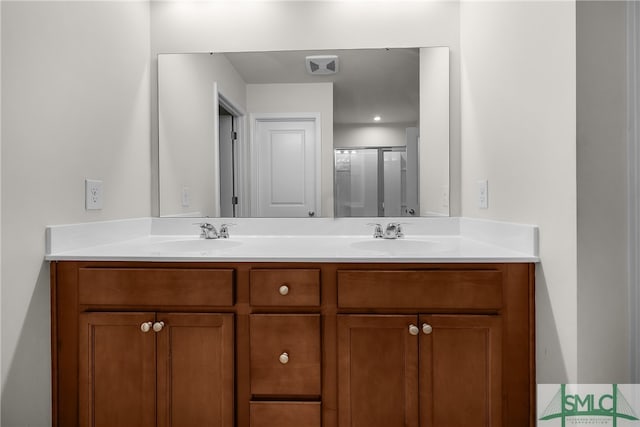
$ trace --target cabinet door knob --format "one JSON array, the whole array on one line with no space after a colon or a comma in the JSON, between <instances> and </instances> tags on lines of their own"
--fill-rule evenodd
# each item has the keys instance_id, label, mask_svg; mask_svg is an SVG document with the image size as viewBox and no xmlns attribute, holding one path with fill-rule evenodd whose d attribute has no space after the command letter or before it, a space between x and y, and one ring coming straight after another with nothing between
<instances>
[{"instance_id":1,"label":"cabinet door knob","mask_svg":"<svg viewBox=\"0 0 640 427\"><path fill-rule=\"evenodd\" d=\"M409 327L409 333L414 336L419 334L419 328L415 325L411 324Z\"/></svg>"},{"instance_id":2,"label":"cabinet door knob","mask_svg":"<svg viewBox=\"0 0 640 427\"><path fill-rule=\"evenodd\" d=\"M153 330L156 332L161 332L164 326L165 325L163 321L161 321L153 324Z\"/></svg>"},{"instance_id":3,"label":"cabinet door knob","mask_svg":"<svg viewBox=\"0 0 640 427\"><path fill-rule=\"evenodd\" d=\"M288 294L289 292L289 287L287 285L283 285L279 287L279 291L280 295L284 296Z\"/></svg>"},{"instance_id":4,"label":"cabinet door knob","mask_svg":"<svg viewBox=\"0 0 640 427\"><path fill-rule=\"evenodd\" d=\"M433 329L432 326L426 323L425 322L422 326L422 330L424 334L428 335L432 333Z\"/></svg>"},{"instance_id":5,"label":"cabinet door knob","mask_svg":"<svg viewBox=\"0 0 640 427\"><path fill-rule=\"evenodd\" d=\"M287 364L289 360L289 356L287 352L283 352L279 357L279 360L282 365Z\"/></svg>"},{"instance_id":6,"label":"cabinet door knob","mask_svg":"<svg viewBox=\"0 0 640 427\"><path fill-rule=\"evenodd\" d=\"M153 322L145 322L141 324L140 328L142 332L146 333L150 331L153 324Z\"/></svg>"}]
</instances>

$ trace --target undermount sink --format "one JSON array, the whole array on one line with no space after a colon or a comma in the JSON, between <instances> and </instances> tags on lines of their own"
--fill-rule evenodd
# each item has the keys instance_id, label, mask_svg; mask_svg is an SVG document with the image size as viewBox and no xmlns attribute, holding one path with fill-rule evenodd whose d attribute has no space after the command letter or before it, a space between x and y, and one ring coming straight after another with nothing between
<instances>
[{"instance_id":1,"label":"undermount sink","mask_svg":"<svg viewBox=\"0 0 640 427\"><path fill-rule=\"evenodd\" d=\"M241 245L241 242L227 239L211 239L191 238L193 239L172 240L160 242L153 244L153 249L162 252L195 252L199 253L226 250Z\"/></svg>"},{"instance_id":2,"label":"undermount sink","mask_svg":"<svg viewBox=\"0 0 640 427\"><path fill-rule=\"evenodd\" d=\"M391 255L418 255L422 254L426 251L433 251L437 244L438 243L426 240L403 239L405 238L395 239L379 239L375 239L365 240L352 243L351 245L354 249L378 252L379 253L387 253Z\"/></svg>"}]
</instances>

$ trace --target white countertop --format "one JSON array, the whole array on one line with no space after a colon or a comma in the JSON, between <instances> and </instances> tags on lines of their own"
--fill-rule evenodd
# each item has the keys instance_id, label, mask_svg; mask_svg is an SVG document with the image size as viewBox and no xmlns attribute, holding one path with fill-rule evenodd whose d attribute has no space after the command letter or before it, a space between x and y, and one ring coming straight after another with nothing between
<instances>
[{"instance_id":1,"label":"white countertop","mask_svg":"<svg viewBox=\"0 0 640 427\"><path fill-rule=\"evenodd\" d=\"M460 218L308 218L297 219L142 218L136 219L88 223L47 227L46 261L82 261L235 262L392 262L429 263L468 262L480 263L491 262L538 262L538 230L536 226ZM397 240L377 239L372 238L373 227L366 224L373 222L387 223L396 221L404 223L405 237ZM210 222L218 228L221 223L234 222L229 239L204 240L199 238L198 222Z\"/></svg>"}]
</instances>

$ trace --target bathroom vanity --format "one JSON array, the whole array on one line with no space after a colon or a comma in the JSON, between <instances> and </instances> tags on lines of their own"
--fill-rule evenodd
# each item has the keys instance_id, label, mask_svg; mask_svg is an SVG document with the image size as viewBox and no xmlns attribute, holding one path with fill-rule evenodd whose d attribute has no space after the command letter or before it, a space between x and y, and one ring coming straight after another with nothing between
<instances>
[{"instance_id":1,"label":"bathroom vanity","mask_svg":"<svg viewBox=\"0 0 640 427\"><path fill-rule=\"evenodd\" d=\"M455 219L443 219L460 234L414 238L395 246L375 243L376 251L362 252L369 236L252 236L237 234L235 246L221 242L220 249L203 250L206 241L184 235L152 234L118 242L118 233L105 232L113 242L73 249L63 244L49 243L52 294L53 418L55 426L191 426L252 427L535 426L534 273L537 254L514 250L512 238L500 238L509 248L463 236L461 223ZM65 227L49 230L49 242L83 234ZM517 233L535 247L535 229L517 229ZM197 250L189 252L189 241ZM429 241L431 251L421 244Z\"/></svg>"}]
</instances>

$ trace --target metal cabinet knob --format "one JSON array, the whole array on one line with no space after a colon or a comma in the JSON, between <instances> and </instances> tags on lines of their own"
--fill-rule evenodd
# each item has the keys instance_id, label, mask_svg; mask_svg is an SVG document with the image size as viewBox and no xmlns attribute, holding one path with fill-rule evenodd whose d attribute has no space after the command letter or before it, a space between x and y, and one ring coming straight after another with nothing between
<instances>
[{"instance_id":1,"label":"metal cabinet knob","mask_svg":"<svg viewBox=\"0 0 640 427\"><path fill-rule=\"evenodd\" d=\"M289 356L287 352L283 352L279 357L279 360L282 365L287 364L289 360Z\"/></svg>"},{"instance_id":2,"label":"metal cabinet knob","mask_svg":"<svg viewBox=\"0 0 640 427\"><path fill-rule=\"evenodd\" d=\"M289 287L287 285L283 285L279 287L279 291L280 295L284 296L288 294L289 292Z\"/></svg>"},{"instance_id":3,"label":"metal cabinet knob","mask_svg":"<svg viewBox=\"0 0 640 427\"><path fill-rule=\"evenodd\" d=\"M422 330L424 334L428 335L432 333L433 329L432 326L426 323L425 322L422 326Z\"/></svg>"},{"instance_id":4,"label":"metal cabinet knob","mask_svg":"<svg viewBox=\"0 0 640 427\"><path fill-rule=\"evenodd\" d=\"M163 328L165 324L161 321L153 324L153 329L155 332L159 332L162 331Z\"/></svg>"},{"instance_id":5,"label":"metal cabinet knob","mask_svg":"<svg viewBox=\"0 0 640 427\"><path fill-rule=\"evenodd\" d=\"M409 327L409 333L414 336L418 335L419 333L419 328L415 325L411 324Z\"/></svg>"},{"instance_id":6,"label":"metal cabinet knob","mask_svg":"<svg viewBox=\"0 0 640 427\"><path fill-rule=\"evenodd\" d=\"M140 328L142 332L146 333L150 331L153 324L153 322L145 322L141 324Z\"/></svg>"}]
</instances>

